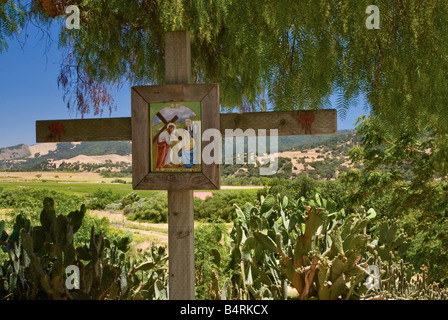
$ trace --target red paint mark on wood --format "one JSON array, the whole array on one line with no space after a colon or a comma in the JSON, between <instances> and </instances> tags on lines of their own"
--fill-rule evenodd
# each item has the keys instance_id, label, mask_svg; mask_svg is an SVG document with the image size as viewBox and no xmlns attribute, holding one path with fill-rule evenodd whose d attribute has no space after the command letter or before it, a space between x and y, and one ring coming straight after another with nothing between
<instances>
[{"instance_id":1,"label":"red paint mark on wood","mask_svg":"<svg viewBox=\"0 0 448 320\"><path fill-rule=\"evenodd\" d=\"M55 122L50 126L48 127L50 132L49 137L51 139L54 141L58 141L61 140L61 136L66 133L64 126L62 124Z\"/></svg>"},{"instance_id":2,"label":"red paint mark on wood","mask_svg":"<svg viewBox=\"0 0 448 320\"><path fill-rule=\"evenodd\" d=\"M302 129L306 130L305 131L305 134L311 134L312 123L313 123L315 119L314 115L303 115L298 118L298 122L302 124Z\"/></svg>"}]
</instances>

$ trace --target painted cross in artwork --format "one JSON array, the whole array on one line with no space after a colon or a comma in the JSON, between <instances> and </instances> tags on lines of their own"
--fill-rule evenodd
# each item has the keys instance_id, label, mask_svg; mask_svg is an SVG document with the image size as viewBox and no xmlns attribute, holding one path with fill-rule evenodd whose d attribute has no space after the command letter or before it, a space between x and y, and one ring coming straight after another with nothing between
<instances>
[{"instance_id":1,"label":"painted cross in artwork","mask_svg":"<svg viewBox=\"0 0 448 320\"><path fill-rule=\"evenodd\" d=\"M169 103L151 103L149 106L150 110L151 146L151 172L201 172L201 107L200 102L171 102Z\"/></svg>"}]
</instances>

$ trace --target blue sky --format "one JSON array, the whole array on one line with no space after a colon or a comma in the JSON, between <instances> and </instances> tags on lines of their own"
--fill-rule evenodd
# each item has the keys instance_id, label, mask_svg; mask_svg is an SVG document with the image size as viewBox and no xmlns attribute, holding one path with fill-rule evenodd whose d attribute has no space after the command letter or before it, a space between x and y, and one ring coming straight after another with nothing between
<instances>
[{"instance_id":1,"label":"blue sky","mask_svg":"<svg viewBox=\"0 0 448 320\"><path fill-rule=\"evenodd\" d=\"M0 148L11 146L23 143L29 145L36 144L35 125L35 120L76 119L80 119L81 115L72 110L68 110L62 97L64 92L58 89L57 82L62 55L57 46L57 32L51 33L52 42L38 30L30 25L27 30L28 36L25 40L24 35L19 38L22 44L15 38L9 40L9 48L7 52L0 55ZM114 93L114 98L118 107L110 116L115 117L131 117L130 86L123 86L121 90ZM352 107L347 114L346 120L338 117L338 130L354 128L353 124L359 116L365 113L361 102L358 106ZM108 109L102 116L86 115L85 118L109 117Z\"/></svg>"}]
</instances>

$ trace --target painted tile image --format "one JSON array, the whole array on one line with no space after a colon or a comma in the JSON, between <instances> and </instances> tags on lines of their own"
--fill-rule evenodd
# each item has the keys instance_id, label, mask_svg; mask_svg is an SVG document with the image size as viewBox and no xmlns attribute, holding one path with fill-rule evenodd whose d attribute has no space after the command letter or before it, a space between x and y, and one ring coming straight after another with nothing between
<instances>
[{"instance_id":1,"label":"painted tile image","mask_svg":"<svg viewBox=\"0 0 448 320\"><path fill-rule=\"evenodd\" d=\"M176 102L174 103L154 103L150 104L150 129L151 142L151 162L150 166L152 172L201 172L201 109L200 102Z\"/></svg>"}]
</instances>

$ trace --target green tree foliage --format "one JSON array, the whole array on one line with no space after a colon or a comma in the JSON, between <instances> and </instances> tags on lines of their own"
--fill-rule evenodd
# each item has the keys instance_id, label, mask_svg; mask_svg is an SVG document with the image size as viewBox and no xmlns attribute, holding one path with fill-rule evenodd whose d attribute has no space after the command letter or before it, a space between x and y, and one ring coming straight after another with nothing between
<instances>
[{"instance_id":1,"label":"green tree foliage","mask_svg":"<svg viewBox=\"0 0 448 320\"><path fill-rule=\"evenodd\" d=\"M265 189L258 191L258 198L262 195L265 196L268 194L286 196L290 199L297 199L301 197L309 198L314 194L316 189L318 185L317 181L303 174L296 176L296 179L284 181L286 180L278 178L272 180Z\"/></svg>"},{"instance_id":2,"label":"green tree foliage","mask_svg":"<svg viewBox=\"0 0 448 320\"><path fill-rule=\"evenodd\" d=\"M448 214L447 210L448 204L447 190L448 166L446 160L448 139L435 131L430 134L415 136L404 132L399 136L392 135L382 122L372 117L368 119L364 117L357 128L358 134L362 135L362 145L351 149L349 155L351 162L363 163L363 169L350 171L343 179L348 182L360 187L352 200L356 201L360 197L364 198L374 193L378 195L391 195L396 215L411 208L424 212L429 217L433 215L443 217Z\"/></svg>"},{"instance_id":3,"label":"green tree foliage","mask_svg":"<svg viewBox=\"0 0 448 320\"><path fill-rule=\"evenodd\" d=\"M113 102L107 90L108 85L118 86L127 82L134 84L155 84L164 82L164 31L190 30L192 38L192 75L195 82L220 82L221 104L227 108L256 109L267 99L278 109L321 108L329 105L329 95L338 91L338 106L343 115L363 92L373 114L386 122L394 133L418 131L431 123L444 133L448 131L446 70L448 5L445 1L415 0L378 2L380 29L368 29L366 8L373 3L369 0L335 1L331 0L289 1L284 0L216 1L129 1L125 0L105 1L51 1L58 5L72 3L79 5L81 16L81 28L70 30L61 25L60 46L66 49L66 64L62 66L59 82L66 91L72 95L69 105L85 113L90 109L101 113L101 105L111 106ZM34 0L30 8L30 17L42 24L49 23L55 15L47 6L44 11L40 1ZM11 6L11 0L2 6Z\"/></svg>"},{"instance_id":4,"label":"green tree foliage","mask_svg":"<svg viewBox=\"0 0 448 320\"><path fill-rule=\"evenodd\" d=\"M241 203L245 203L252 200L256 196L256 191L250 190L222 190L218 192L213 192L213 197L208 197L204 200L202 200L195 198L194 205L195 219L206 221L212 221L219 220L229 222L233 219L235 210L234 209L234 204Z\"/></svg>"},{"instance_id":5,"label":"green tree foliage","mask_svg":"<svg viewBox=\"0 0 448 320\"><path fill-rule=\"evenodd\" d=\"M195 228L194 232L195 254L195 282L196 298L200 300L203 299L217 299L216 292L216 288L223 285L223 276L221 279L221 283L219 283L218 275L223 275L226 271L225 267L229 260L228 248L226 238L228 238L226 227L224 224L217 223L204 224L201 224Z\"/></svg>"},{"instance_id":6,"label":"green tree foliage","mask_svg":"<svg viewBox=\"0 0 448 320\"><path fill-rule=\"evenodd\" d=\"M25 23L25 11L23 6L11 0L2 0L0 3L0 54L8 50L8 45L7 40L15 34L20 32L23 27Z\"/></svg>"},{"instance_id":7,"label":"green tree foliage","mask_svg":"<svg viewBox=\"0 0 448 320\"><path fill-rule=\"evenodd\" d=\"M272 179L267 183L265 188L257 192L258 198L261 196L274 195L285 196L292 200L297 200L303 197L307 199L312 198L316 192L326 199L332 199L340 207L344 207L347 211L354 212L361 209L361 204L352 204L349 200L350 191L348 191L346 185L339 180L333 180L329 181L325 180L316 180L304 174L301 174L290 180L278 179Z\"/></svg>"},{"instance_id":8,"label":"green tree foliage","mask_svg":"<svg viewBox=\"0 0 448 320\"><path fill-rule=\"evenodd\" d=\"M13 208L16 215L21 214L33 222L38 221L38 213L44 199L50 197L57 201L58 211L63 214L67 214L77 208L82 204L83 198L76 195L69 195L65 193L45 188L41 189L25 188L5 188L0 191L0 208Z\"/></svg>"},{"instance_id":9,"label":"green tree foliage","mask_svg":"<svg viewBox=\"0 0 448 320\"><path fill-rule=\"evenodd\" d=\"M448 239L446 231L448 211L448 169L446 159L446 136L437 130L416 136L405 131L399 136L391 134L389 128L376 118L364 118L357 128L358 132L362 137L362 146L355 147L348 153L352 162L363 163L363 170L352 170L342 176L342 181L347 189L351 191L346 198L349 203L356 204L362 203L374 206L381 216L398 217L399 223L413 240L412 245L408 253L408 258L415 266L428 266L428 276L439 281L446 282L448 278L448 271L446 267Z\"/></svg>"},{"instance_id":10,"label":"green tree foliage","mask_svg":"<svg viewBox=\"0 0 448 320\"><path fill-rule=\"evenodd\" d=\"M132 146L129 142L111 141L104 141L100 143L96 142L82 142L79 144L75 145L71 143L58 143L56 150L50 150L48 154L45 158L49 157L55 159L55 160L72 158L80 154L91 156L109 154L127 155L131 154L132 150Z\"/></svg>"}]
</instances>

